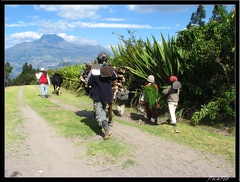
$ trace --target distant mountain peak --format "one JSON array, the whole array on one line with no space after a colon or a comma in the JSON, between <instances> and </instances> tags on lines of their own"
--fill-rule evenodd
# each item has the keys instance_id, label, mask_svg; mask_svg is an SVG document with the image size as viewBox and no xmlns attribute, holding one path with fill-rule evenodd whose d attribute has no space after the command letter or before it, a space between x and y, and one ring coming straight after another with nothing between
<instances>
[{"instance_id":1,"label":"distant mountain peak","mask_svg":"<svg viewBox=\"0 0 240 182\"><path fill-rule=\"evenodd\" d=\"M9 62L13 69L11 74L13 78L21 73L22 67L25 63L31 64L33 68L39 68L43 67L46 69L54 69L62 67L64 62L70 65L77 64L90 63L94 61L99 53L103 51L112 56L111 52L104 48L98 45L83 45L73 44L66 41L61 37L55 34L43 34L40 39L29 42L25 42L14 46L5 50L5 63Z\"/></svg>"},{"instance_id":2,"label":"distant mountain peak","mask_svg":"<svg viewBox=\"0 0 240 182\"><path fill-rule=\"evenodd\" d=\"M40 41L46 40L52 42L56 42L54 43L58 42L61 42L65 40L61 37L55 34L43 34L39 40Z\"/></svg>"}]
</instances>

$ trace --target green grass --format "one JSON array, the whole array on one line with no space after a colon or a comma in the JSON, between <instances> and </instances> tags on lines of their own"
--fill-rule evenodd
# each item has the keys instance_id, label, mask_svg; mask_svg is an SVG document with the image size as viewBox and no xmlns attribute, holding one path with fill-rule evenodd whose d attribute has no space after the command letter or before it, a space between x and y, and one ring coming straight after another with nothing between
<instances>
[{"instance_id":1,"label":"green grass","mask_svg":"<svg viewBox=\"0 0 240 182\"><path fill-rule=\"evenodd\" d=\"M127 157L129 157L130 156L129 147L131 148L130 144L124 143L124 141L120 141L114 138L113 138L109 140L102 140L99 142L91 142L87 144L88 149L86 150L86 154L84 155L91 156L102 156L106 159L103 160L108 163L114 164L115 163L124 156Z\"/></svg>"},{"instance_id":2,"label":"green grass","mask_svg":"<svg viewBox=\"0 0 240 182\"><path fill-rule=\"evenodd\" d=\"M19 145L18 144L24 141L25 137L23 132L22 134L22 130L23 116L22 118L21 113L18 108L19 102L18 104L17 96L19 87L8 87L6 88L5 89L5 99L5 109L4 107L5 113L4 127L5 129L4 133L5 135L5 147L7 147L11 150L18 150Z\"/></svg>"},{"instance_id":3,"label":"green grass","mask_svg":"<svg viewBox=\"0 0 240 182\"><path fill-rule=\"evenodd\" d=\"M63 97L61 96L59 96L51 94L51 92L53 89L53 87L51 86L49 86L49 92L52 96L57 98L60 101L66 104L68 104L78 108L78 107L87 109L88 110L92 110L93 106L89 101L89 96L86 95L78 96L75 94L69 91L64 88L61 88L61 90Z\"/></svg>"},{"instance_id":4,"label":"green grass","mask_svg":"<svg viewBox=\"0 0 240 182\"><path fill-rule=\"evenodd\" d=\"M44 99L39 96L40 92L40 85L33 85L29 86L24 86L24 98L31 107L48 122L51 124L55 131L65 137L81 138L81 140L78 144L86 147L86 151L84 155L90 156L93 155L98 155L105 156L109 162L114 163L118 159L128 154L126 160L122 163L123 169L135 164L134 160L131 157L131 147L135 147L129 143L125 143L125 141L118 141L114 138L107 140L96 140L96 134L103 135L102 131L100 131L95 120L88 119L86 116L80 116L76 113L72 111L59 106L53 103L49 99ZM192 148L197 149L206 153L210 153L224 157L232 163L235 163L235 136L224 136L216 132L207 130L200 127L194 127L182 122L179 123L177 127L182 133L173 133L173 127L167 124L159 125L139 125L131 122L123 121L116 116L113 121L133 127L137 127L143 132L147 132L159 137L182 144L186 145ZM5 101L5 137L6 143L20 139L21 135L18 132L17 128L21 126L22 120L19 114L17 99L17 95L18 87L8 87L5 91L6 96ZM70 105L78 108L80 112L84 112L89 114L92 113L92 100L87 96L82 96L78 97L74 94L62 88L62 96L50 95L55 99L60 101L61 103ZM126 112L136 112L133 108L126 108ZM51 87L49 87L49 91L51 94Z\"/></svg>"},{"instance_id":5,"label":"green grass","mask_svg":"<svg viewBox=\"0 0 240 182\"><path fill-rule=\"evenodd\" d=\"M118 141L118 140L114 138L110 140L103 140L99 142L92 142L88 144L88 148L87 153L89 155L95 155L95 151L98 151L103 154L107 154L117 158L120 157L125 154L126 151L127 153L127 144L125 144L121 141ZM118 145L115 144L118 143Z\"/></svg>"}]
</instances>

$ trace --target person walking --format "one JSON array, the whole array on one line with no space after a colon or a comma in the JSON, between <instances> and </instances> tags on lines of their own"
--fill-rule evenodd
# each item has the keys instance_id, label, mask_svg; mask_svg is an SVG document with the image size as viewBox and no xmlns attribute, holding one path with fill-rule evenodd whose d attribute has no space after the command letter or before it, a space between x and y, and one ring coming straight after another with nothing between
<instances>
[{"instance_id":1,"label":"person walking","mask_svg":"<svg viewBox=\"0 0 240 182\"><path fill-rule=\"evenodd\" d=\"M112 102L113 98L113 94L112 87L113 81L117 79L117 75L114 73L113 68L112 66L107 64L103 64L106 59L98 59L98 64L93 64L87 78L87 84L91 86L91 90L89 96L91 98L92 98L94 104L95 118L97 121L100 127L104 129L105 133L104 140L108 139L112 133L106 118L107 118L106 107L108 103Z\"/></svg>"},{"instance_id":2,"label":"person walking","mask_svg":"<svg viewBox=\"0 0 240 182\"><path fill-rule=\"evenodd\" d=\"M180 132L180 131L176 129L177 123L176 119L176 115L175 113L178 105L180 92L180 88L182 87L181 83L179 82L177 77L175 76L171 76L169 79L170 84L167 88L163 90L163 94L164 94L168 96L168 105L170 116L170 125L171 123L174 127L174 131L178 133Z\"/></svg>"},{"instance_id":3,"label":"person walking","mask_svg":"<svg viewBox=\"0 0 240 182\"><path fill-rule=\"evenodd\" d=\"M146 114L147 116L148 122L151 122L151 119L154 119L154 123L157 124L158 118L158 106L159 108L158 101L158 86L155 82L155 78L153 75L149 75L147 80L148 82L144 87L142 96L140 98L140 106L145 105Z\"/></svg>"},{"instance_id":4,"label":"person walking","mask_svg":"<svg viewBox=\"0 0 240 182\"><path fill-rule=\"evenodd\" d=\"M122 116L124 114L125 106L127 100L129 95L128 96L129 92L128 89L123 85L121 85L115 93L114 91L114 96L113 98L116 103L117 113L116 115L118 116Z\"/></svg>"},{"instance_id":5,"label":"person walking","mask_svg":"<svg viewBox=\"0 0 240 182\"><path fill-rule=\"evenodd\" d=\"M46 70L43 68L40 69L41 72L37 73L36 72L36 77L40 85L41 90L41 94L42 98L48 98L49 94L48 96L48 85L50 85L51 84L50 79L48 75Z\"/></svg>"}]
</instances>

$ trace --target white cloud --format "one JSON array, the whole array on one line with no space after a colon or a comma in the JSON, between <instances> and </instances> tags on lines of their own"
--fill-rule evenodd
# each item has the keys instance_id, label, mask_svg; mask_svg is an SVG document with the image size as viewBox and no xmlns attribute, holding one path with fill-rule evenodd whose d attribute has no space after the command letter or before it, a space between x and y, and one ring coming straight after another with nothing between
<instances>
[{"instance_id":1,"label":"white cloud","mask_svg":"<svg viewBox=\"0 0 240 182\"><path fill-rule=\"evenodd\" d=\"M5 24L5 27L12 27L10 28L15 27L23 27L37 25L34 23L29 23L22 21L18 21L17 23L9 24Z\"/></svg>"},{"instance_id":2,"label":"white cloud","mask_svg":"<svg viewBox=\"0 0 240 182\"><path fill-rule=\"evenodd\" d=\"M68 28L72 28L68 26L70 25L69 24L68 22L63 20L60 20L56 22L48 21L40 21L39 24L39 31L42 33L56 33L68 30Z\"/></svg>"},{"instance_id":3,"label":"white cloud","mask_svg":"<svg viewBox=\"0 0 240 182\"><path fill-rule=\"evenodd\" d=\"M43 35L35 32L29 31L26 32L23 32L11 34L10 36L5 38L5 48L8 48L20 43L25 42L30 42L40 38Z\"/></svg>"},{"instance_id":4,"label":"white cloud","mask_svg":"<svg viewBox=\"0 0 240 182\"><path fill-rule=\"evenodd\" d=\"M125 21L125 19L123 18L107 18L103 19L103 21Z\"/></svg>"},{"instance_id":5,"label":"white cloud","mask_svg":"<svg viewBox=\"0 0 240 182\"><path fill-rule=\"evenodd\" d=\"M36 6L35 4L34 9L38 11L42 10L47 11L53 11L57 12L57 15L64 18L71 19L80 19L87 18L94 19L98 19L101 17L97 13L98 10L104 8L104 9L107 8L107 5L40 5Z\"/></svg>"},{"instance_id":6,"label":"white cloud","mask_svg":"<svg viewBox=\"0 0 240 182\"><path fill-rule=\"evenodd\" d=\"M163 5L158 4L154 5L128 5L127 8L131 11L132 11L140 13L147 13L154 12L173 13L185 11L188 9L186 8L190 5Z\"/></svg>"},{"instance_id":7,"label":"white cloud","mask_svg":"<svg viewBox=\"0 0 240 182\"><path fill-rule=\"evenodd\" d=\"M66 33L58 33L57 35L61 36L62 38L68 42L74 43L77 44L83 44L81 45L86 44L93 45L97 45L97 41L95 40L91 40L80 37L77 37L65 34Z\"/></svg>"},{"instance_id":8,"label":"white cloud","mask_svg":"<svg viewBox=\"0 0 240 182\"><path fill-rule=\"evenodd\" d=\"M127 24L111 23L96 23L80 22L73 22L75 23L71 23L71 26L83 28L89 27L87 28L142 28L149 29L154 28L149 25L145 24L146 25L132 24Z\"/></svg>"}]
</instances>

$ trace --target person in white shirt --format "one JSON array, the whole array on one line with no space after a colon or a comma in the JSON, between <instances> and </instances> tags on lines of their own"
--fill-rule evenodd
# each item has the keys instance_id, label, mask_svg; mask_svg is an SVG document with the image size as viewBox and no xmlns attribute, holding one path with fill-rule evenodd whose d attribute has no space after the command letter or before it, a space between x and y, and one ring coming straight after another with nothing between
<instances>
[{"instance_id":1,"label":"person in white shirt","mask_svg":"<svg viewBox=\"0 0 240 182\"><path fill-rule=\"evenodd\" d=\"M41 72L37 73L36 72L36 77L41 86L41 94L42 98L48 98L49 94L48 93L48 88L47 86L51 84L50 81L50 79L48 75L46 70L43 68L40 69Z\"/></svg>"}]
</instances>

